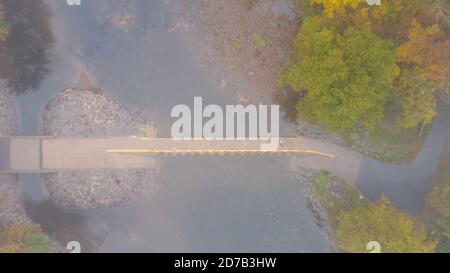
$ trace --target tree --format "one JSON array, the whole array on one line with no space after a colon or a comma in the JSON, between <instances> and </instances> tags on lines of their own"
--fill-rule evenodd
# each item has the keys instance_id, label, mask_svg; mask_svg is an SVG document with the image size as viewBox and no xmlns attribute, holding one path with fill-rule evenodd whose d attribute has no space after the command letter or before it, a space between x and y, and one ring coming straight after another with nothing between
<instances>
[{"instance_id":1,"label":"tree","mask_svg":"<svg viewBox=\"0 0 450 273\"><path fill-rule=\"evenodd\" d=\"M450 179L447 183L443 183L436 186L433 190L429 196L427 200L427 204L433 209L437 212L443 217L448 218L450 218Z\"/></svg>"},{"instance_id":2,"label":"tree","mask_svg":"<svg viewBox=\"0 0 450 273\"><path fill-rule=\"evenodd\" d=\"M328 17L332 17L336 14L340 14L344 13L346 8L349 7L356 8L360 3L367 2L366 0L312 0L311 4L319 4L323 6L325 13Z\"/></svg>"},{"instance_id":3,"label":"tree","mask_svg":"<svg viewBox=\"0 0 450 273\"><path fill-rule=\"evenodd\" d=\"M430 0L431 2L431 8L432 12L434 15L437 23L439 23L442 29L446 30L450 30L450 2L447 0Z\"/></svg>"},{"instance_id":4,"label":"tree","mask_svg":"<svg viewBox=\"0 0 450 273\"><path fill-rule=\"evenodd\" d=\"M0 4L0 41L4 41L9 35L9 26L6 22L5 19L5 15L3 7Z\"/></svg>"},{"instance_id":5,"label":"tree","mask_svg":"<svg viewBox=\"0 0 450 273\"><path fill-rule=\"evenodd\" d=\"M0 1L5 11L6 22L10 22L9 29L10 34L7 39L0 43L0 78L6 79L12 92L19 94L38 89L40 84L50 70L50 53L54 42L51 24L51 10L49 4L45 1Z\"/></svg>"},{"instance_id":6,"label":"tree","mask_svg":"<svg viewBox=\"0 0 450 273\"><path fill-rule=\"evenodd\" d=\"M436 97L437 89L435 84L424 80L417 77L407 70L403 70L399 78L397 86L397 95L401 98L402 104L402 111L400 119L400 123L403 127L408 128L415 127L420 124L422 129L426 125L431 123L432 120L437 113L436 108Z\"/></svg>"},{"instance_id":7,"label":"tree","mask_svg":"<svg viewBox=\"0 0 450 273\"><path fill-rule=\"evenodd\" d=\"M450 239L450 180L439 184L434 187L432 192L428 195L427 200L427 207L430 208L437 213L438 216L435 222L439 230L440 230Z\"/></svg>"},{"instance_id":8,"label":"tree","mask_svg":"<svg viewBox=\"0 0 450 273\"><path fill-rule=\"evenodd\" d=\"M414 74L425 80L429 80L441 85L448 85L450 82L450 41L440 29L438 25L434 25L429 27L422 27L422 25L416 21L413 21L412 26L409 32L409 40L400 46L397 53L397 60L401 63L411 66Z\"/></svg>"},{"instance_id":9,"label":"tree","mask_svg":"<svg viewBox=\"0 0 450 273\"><path fill-rule=\"evenodd\" d=\"M397 44L402 42L407 39L408 33L412 20L417 19L421 20L426 17L427 5L426 1L420 0L383 0L381 5L373 6L368 9L368 18L370 21L373 31L380 37L387 39L389 39Z\"/></svg>"},{"instance_id":10,"label":"tree","mask_svg":"<svg viewBox=\"0 0 450 273\"><path fill-rule=\"evenodd\" d=\"M6 229L0 233L0 253L46 253L55 252L51 245L51 242L47 236L43 234L39 225L27 224L18 224L13 226Z\"/></svg>"},{"instance_id":11,"label":"tree","mask_svg":"<svg viewBox=\"0 0 450 273\"><path fill-rule=\"evenodd\" d=\"M367 252L366 246L369 241L376 241L380 243L383 252L433 252L436 246L436 242L428 241L424 226L408 215L393 207L384 196L381 201L369 205L364 207L357 207L344 212L338 216L338 222L337 233L339 244L343 250L350 252Z\"/></svg>"},{"instance_id":12,"label":"tree","mask_svg":"<svg viewBox=\"0 0 450 273\"><path fill-rule=\"evenodd\" d=\"M366 129L372 129L383 117L384 106L392 89L392 82L399 72L395 62L394 51L390 43L377 37L366 28L361 29L350 27L341 35L335 33L323 25L323 20L317 17L312 17L305 20L300 31L295 39L295 57L280 74L279 80L281 84L289 86L296 91L306 90L306 97L298 103L297 108L303 117L311 121L317 121L334 131L343 132L356 129L360 125Z\"/></svg>"},{"instance_id":13,"label":"tree","mask_svg":"<svg viewBox=\"0 0 450 273\"><path fill-rule=\"evenodd\" d=\"M317 0L317 2L324 2L323 6L327 5L330 6L329 11L325 8L325 12L329 28L345 29L351 26L368 26L378 37L389 40L397 46L407 39L412 20L416 20L425 25L429 25L431 21L436 21L435 16L430 13L431 7L430 2L435 0L383 0L381 5L370 5L365 4L357 5L353 5L354 8L344 8L351 5L345 5L344 1L324 0ZM341 8L332 9L337 5Z\"/></svg>"}]
</instances>

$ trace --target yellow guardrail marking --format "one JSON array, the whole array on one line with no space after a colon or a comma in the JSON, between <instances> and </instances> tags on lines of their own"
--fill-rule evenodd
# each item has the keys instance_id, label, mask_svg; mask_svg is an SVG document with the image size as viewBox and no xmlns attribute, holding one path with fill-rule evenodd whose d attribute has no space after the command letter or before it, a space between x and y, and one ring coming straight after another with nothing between
<instances>
[{"instance_id":1,"label":"yellow guardrail marking","mask_svg":"<svg viewBox=\"0 0 450 273\"><path fill-rule=\"evenodd\" d=\"M105 151L108 153L123 153L121 154L130 153L135 153L137 154L142 153L154 154L161 153L305 153L319 155L331 158L335 158L335 156L330 154L324 153L318 151L308 150L289 149L267 150L259 150L235 149L237 150L229 149L226 150L222 149L177 149L155 150L133 149L118 149L116 150L113 149Z\"/></svg>"},{"instance_id":2,"label":"yellow guardrail marking","mask_svg":"<svg viewBox=\"0 0 450 273\"><path fill-rule=\"evenodd\" d=\"M278 139L276 138L269 138L271 137L263 138L210 138L212 139L204 138L180 138L182 139L167 137L130 137L133 138L138 139L143 141L156 140L167 140L184 141L188 141L192 140L197 141L206 141L204 140L213 141L224 141L222 140L230 141L237 140L241 141L244 140L248 140L257 141L255 140L262 141L268 141ZM284 137L282 138L277 138L280 140L301 140L305 138L300 137Z\"/></svg>"},{"instance_id":3,"label":"yellow guardrail marking","mask_svg":"<svg viewBox=\"0 0 450 273\"><path fill-rule=\"evenodd\" d=\"M149 154L168 153L178 154L187 153L244 153L304 153L318 155L331 158L335 158L335 156L331 154L324 153L319 151L304 149L282 149L272 150L250 149L154 149L150 150L146 149L110 149L105 152L110 153L132 153L139 154L145 153ZM268 138L222 138L214 139L196 138L176 139L168 137L131 137L138 139L142 141L163 140L188 141L203 141L210 140L215 141L232 140L269 141L274 139ZM305 138L299 137L286 137L277 139L281 142L284 140L302 140Z\"/></svg>"}]
</instances>

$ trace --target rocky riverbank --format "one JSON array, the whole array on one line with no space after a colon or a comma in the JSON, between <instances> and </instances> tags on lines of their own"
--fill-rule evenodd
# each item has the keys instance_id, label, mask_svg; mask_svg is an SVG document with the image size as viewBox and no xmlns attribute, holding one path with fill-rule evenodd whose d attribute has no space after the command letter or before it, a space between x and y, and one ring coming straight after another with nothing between
<instances>
[{"instance_id":1,"label":"rocky riverbank","mask_svg":"<svg viewBox=\"0 0 450 273\"><path fill-rule=\"evenodd\" d=\"M306 206L310 211L312 215L314 223L318 227L327 234L329 250L333 249L332 239L334 236L334 231L330 225L328 221L326 212L322 205L317 198L314 193L312 185L313 181L314 170L309 169L297 166L292 166L291 174L295 180L299 182L302 186L302 191L306 198Z\"/></svg>"},{"instance_id":2,"label":"rocky riverbank","mask_svg":"<svg viewBox=\"0 0 450 273\"><path fill-rule=\"evenodd\" d=\"M290 90L278 90L277 79L280 70L289 58L292 50L293 38L299 29L301 22L299 7L289 0L220 0L214 1L188 0L183 6L177 26L182 27L186 30L196 53L200 58L220 87L234 96L239 103L246 104L272 103L279 96L285 96L284 92L294 92ZM372 139L368 134L362 136L353 134L344 138L331 132L322 126L296 120L295 102L299 99L288 97L284 103L277 101L282 107L295 121L288 125L288 131L290 136L294 135L322 140L349 147L365 155L382 161L398 163L414 158L419 150L424 138L419 139L406 146L403 140L399 143L386 143L389 136L381 140Z\"/></svg>"},{"instance_id":3,"label":"rocky riverbank","mask_svg":"<svg viewBox=\"0 0 450 273\"><path fill-rule=\"evenodd\" d=\"M15 97L9 91L5 82L0 80L0 136L8 136L15 135L19 134L20 130L19 131L20 125L20 113L18 104Z\"/></svg>"},{"instance_id":4,"label":"rocky riverbank","mask_svg":"<svg viewBox=\"0 0 450 273\"><path fill-rule=\"evenodd\" d=\"M399 148L387 143L374 144L370 139L368 134L361 136L358 134L351 134L346 141L342 136L333 133L328 130L324 127L320 125L316 124L311 124L306 122L300 121L296 121L295 124L295 130L294 128L295 135L313 139L321 140L335 144L345 146L358 152L366 156L382 161L389 161L389 158L386 158L387 153L396 148Z\"/></svg>"},{"instance_id":5,"label":"rocky riverbank","mask_svg":"<svg viewBox=\"0 0 450 273\"><path fill-rule=\"evenodd\" d=\"M104 92L97 90L92 91L88 90L67 89L51 99L44 110L43 117L43 131L45 135L57 137L80 137L84 138L92 137L128 136L155 137L157 133L155 128L147 119L146 113L126 108L117 103ZM42 175L52 200L58 205L65 207L81 209L90 209L114 206L140 196L144 196L155 192L158 187L157 182L158 168L153 169L125 170L105 170L71 171Z\"/></svg>"},{"instance_id":6,"label":"rocky riverbank","mask_svg":"<svg viewBox=\"0 0 450 273\"><path fill-rule=\"evenodd\" d=\"M293 173L294 179L303 185L302 189L304 194L307 199L307 208L311 211L314 222L321 230L327 234L329 251L340 252L341 250L339 246L336 233L337 224L337 216L342 212L358 203L363 203L367 201L357 190L347 184L339 178L331 174L298 166L293 166Z\"/></svg>"},{"instance_id":7,"label":"rocky riverbank","mask_svg":"<svg viewBox=\"0 0 450 273\"><path fill-rule=\"evenodd\" d=\"M11 174L0 174L0 230L19 223L31 223L30 219L27 216L22 203L20 183L17 175ZM17 102L14 96L10 94L4 82L0 82L0 136L5 136L18 135L20 126L19 125L20 116Z\"/></svg>"},{"instance_id":8,"label":"rocky riverbank","mask_svg":"<svg viewBox=\"0 0 450 273\"><path fill-rule=\"evenodd\" d=\"M278 73L284 61L289 55L291 40L297 31L300 19L296 9L289 0L252 0L248 1L236 0L219 0L213 1L189 0L184 3L178 25L183 27L187 30L195 51L222 88L236 97L240 103L251 103L270 102L276 89L276 80Z\"/></svg>"}]
</instances>

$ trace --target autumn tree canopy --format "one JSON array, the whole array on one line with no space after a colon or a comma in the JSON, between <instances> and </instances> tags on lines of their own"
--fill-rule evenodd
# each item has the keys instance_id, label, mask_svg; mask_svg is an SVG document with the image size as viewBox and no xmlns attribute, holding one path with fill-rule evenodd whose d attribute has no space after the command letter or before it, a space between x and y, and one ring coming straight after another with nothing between
<instances>
[{"instance_id":1,"label":"autumn tree canopy","mask_svg":"<svg viewBox=\"0 0 450 273\"><path fill-rule=\"evenodd\" d=\"M426 13L427 9L426 1L420 0L383 0L382 5L372 6L367 9L370 23L374 32L380 37L392 40L394 42L400 42L407 37L408 31L412 20L426 17L424 14Z\"/></svg>"},{"instance_id":2,"label":"autumn tree canopy","mask_svg":"<svg viewBox=\"0 0 450 273\"><path fill-rule=\"evenodd\" d=\"M54 252L49 239L45 234L43 234L39 225L29 224L24 224L15 225L4 230L0 234L0 253L45 253Z\"/></svg>"},{"instance_id":3,"label":"autumn tree canopy","mask_svg":"<svg viewBox=\"0 0 450 273\"><path fill-rule=\"evenodd\" d=\"M450 180L443 183L436 185L433 190L429 195L427 199L427 204L429 208L430 208L438 214L437 226L450 239Z\"/></svg>"},{"instance_id":4,"label":"autumn tree canopy","mask_svg":"<svg viewBox=\"0 0 450 273\"><path fill-rule=\"evenodd\" d=\"M371 204L365 207L357 207L342 213L338 218L337 234L340 247L344 250L350 252L367 252L366 246L369 241L376 241L380 243L382 248L382 252L433 252L436 246L436 242L427 241L427 237L424 226L408 215L393 207L385 197L379 202Z\"/></svg>"},{"instance_id":5,"label":"autumn tree canopy","mask_svg":"<svg viewBox=\"0 0 450 273\"><path fill-rule=\"evenodd\" d=\"M434 25L429 27L424 27L416 21L413 21L412 26L409 32L409 40L400 46L397 53L397 60L400 62L411 66L414 73L418 76L426 80L432 81L438 84L443 84L448 85L450 82L450 41L440 29L438 25Z\"/></svg>"},{"instance_id":6,"label":"autumn tree canopy","mask_svg":"<svg viewBox=\"0 0 450 273\"><path fill-rule=\"evenodd\" d=\"M436 85L431 82L422 79L414 75L409 70L403 70L397 82L397 95L401 98L402 104L402 109L400 119L400 124L406 128L412 128L417 126L420 124L425 125L430 124L437 113L436 108L437 101L436 100L436 96L437 90Z\"/></svg>"},{"instance_id":7,"label":"autumn tree canopy","mask_svg":"<svg viewBox=\"0 0 450 273\"><path fill-rule=\"evenodd\" d=\"M295 46L295 60L289 63L286 68L280 75L280 82L297 91L306 90L306 97L296 106L304 118L318 122L334 131L341 132L355 129L360 126L370 130L383 118L384 106L391 92L393 80L398 73L393 49L390 43L377 37L366 28L349 27L342 35L335 33L323 25L322 20L317 17L312 17L305 20L294 42Z\"/></svg>"},{"instance_id":8,"label":"autumn tree canopy","mask_svg":"<svg viewBox=\"0 0 450 273\"><path fill-rule=\"evenodd\" d=\"M367 2L366 0L312 0L311 3L314 4L319 4L323 6L325 12L328 17L332 17L336 14L340 14L344 12L347 7L349 7L356 8L360 3Z\"/></svg>"},{"instance_id":9,"label":"autumn tree canopy","mask_svg":"<svg viewBox=\"0 0 450 273\"><path fill-rule=\"evenodd\" d=\"M423 131L424 126L431 123L436 114L438 91L450 88L450 44L449 33L440 28L445 25L446 14L450 14L448 1L434 0L384 0L381 5L368 6L366 0L302 0L307 2L313 7L323 7L314 10L305 20L294 40L294 55L280 74L280 83L306 95L297 104L298 116L312 122L318 122L336 132L350 132L356 128L365 130L375 128L383 118L386 111L388 119L396 119L398 127L409 128L420 127L419 133ZM386 102L401 107L400 111L391 111L385 108Z\"/></svg>"},{"instance_id":10,"label":"autumn tree canopy","mask_svg":"<svg viewBox=\"0 0 450 273\"><path fill-rule=\"evenodd\" d=\"M431 11L435 18L437 23L440 24L441 28L448 31L450 30L450 1L446 0L428 0L431 1Z\"/></svg>"}]
</instances>

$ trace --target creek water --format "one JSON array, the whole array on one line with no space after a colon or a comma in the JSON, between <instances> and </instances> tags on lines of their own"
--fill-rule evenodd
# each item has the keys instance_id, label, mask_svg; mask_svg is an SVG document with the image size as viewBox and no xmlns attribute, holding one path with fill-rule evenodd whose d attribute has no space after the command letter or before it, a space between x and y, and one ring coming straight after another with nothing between
<instances>
[{"instance_id":1,"label":"creek water","mask_svg":"<svg viewBox=\"0 0 450 273\"><path fill-rule=\"evenodd\" d=\"M312 251L317 252L328 251L326 234L315 225L300 184L289 175L288 158L279 157L225 156L187 157L162 158L161 174L158 182L161 186L156 194L145 199L133 201L118 207L86 211L76 211L57 208L51 202L39 177L35 175L21 175L28 215L63 244L70 241L80 241L84 251L119 252L162 252L240 251L269 252L273 251L294 252ZM170 111L173 106L179 104L192 104L194 96L202 96L206 104L212 103L222 105L233 102L233 97L224 91L201 64L189 45L182 29L169 30L174 24L181 1L145 0L110 0L82 1L81 6L69 6L64 1L46 0L44 6L50 10L50 21L55 43L49 51L49 71L36 89L18 97L22 113L22 135L41 135L41 113L48 100L58 92L75 84L81 73L85 72L96 86L106 91L118 101L126 106L138 107L151 112L151 118L161 131L161 136L168 136L171 124ZM116 18L124 18L123 10L135 16L132 25L125 28L111 23Z\"/></svg>"}]
</instances>

